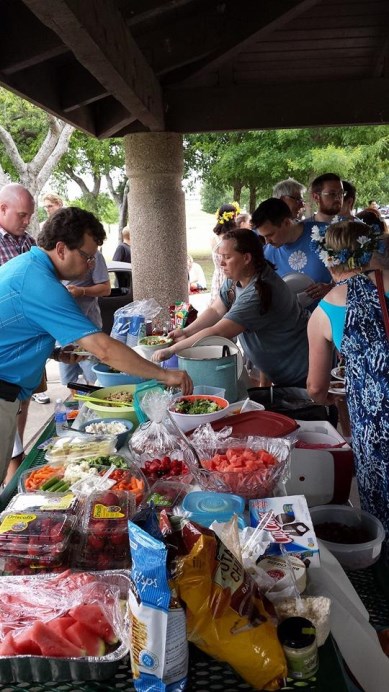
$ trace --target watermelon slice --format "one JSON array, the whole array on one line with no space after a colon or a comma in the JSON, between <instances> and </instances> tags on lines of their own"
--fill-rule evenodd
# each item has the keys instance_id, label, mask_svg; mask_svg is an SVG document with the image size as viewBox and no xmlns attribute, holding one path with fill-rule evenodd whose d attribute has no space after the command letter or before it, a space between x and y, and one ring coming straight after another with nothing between
<instances>
[{"instance_id":1,"label":"watermelon slice","mask_svg":"<svg viewBox=\"0 0 389 692\"><path fill-rule=\"evenodd\" d=\"M3 640L0 644L0 656L13 656L16 654L16 650L12 632L10 630L6 635Z\"/></svg>"},{"instance_id":2,"label":"watermelon slice","mask_svg":"<svg viewBox=\"0 0 389 692\"><path fill-rule=\"evenodd\" d=\"M86 649L87 655L98 657L104 656L106 647L102 638L100 637L93 631L82 623L77 621L66 629L66 637L76 646Z\"/></svg>"},{"instance_id":3,"label":"watermelon slice","mask_svg":"<svg viewBox=\"0 0 389 692\"><path fill-rule=\"evenodd\" d=\"M74 624L75 620L69 616L61 616L46 623L47 627L58 635L67 639L66 632L67 628Z\"/></svg>"},{"instance_id":4,"label":"watermelon slice","mask_svg":"<svg viewBox=\"0 0 389 692\"><path fill-rule=\"evenodd\" d=\"M107 643L114 644L118 642L118 639L115 634L112 627L105 616L99 605L89 605L85 604L74 607L69 610L69 615L82 624L89 628Z\"/></svg>"},{"instance_id":5,"label":"watermelon slice","mask_svg":"<svg viewBox=\"0 0 389 692\"><path fill-rule=\"evenodd\" d=\"M64 657L68 658L85 656L86 652L85 650L72 644L70 641L59 635L49 628L44 622L36 621L33 626L29 630L29 636L40 648L43 656L52 657Z\"/></svg>"},{"instance_id":6,"label":"watermelon slice","mask_svg":"<svg viewBox=\"0 0 389 692\"><path fill-rule=\"evenodd\" d=\"M31 626L15 634L14 639L14 643L16 655L26 655L41 656L42 654L40 646L32 639L31 634Z\"/></svg>"}]
</instances>

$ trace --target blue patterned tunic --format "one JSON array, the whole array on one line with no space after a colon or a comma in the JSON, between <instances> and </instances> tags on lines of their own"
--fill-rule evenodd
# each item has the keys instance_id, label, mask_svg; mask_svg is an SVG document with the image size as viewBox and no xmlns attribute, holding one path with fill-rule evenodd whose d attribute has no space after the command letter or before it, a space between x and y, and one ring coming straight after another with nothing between
<instances>
[{"instance_id":1,"label":"blue patterned tunic","mask_svg":"<svg viewBox=\"0 0 389 692\"><path fill-rule=\"evenodd\" d=\"M345 327L340 351L345 356L347 401L351 420L352 440L358 486L362 508L377 517L383 524L386 531L386 547L388 552L389 540L389 342L386 335L377 288L363 273L347 281L347 305Z\"/></svg>"}]
</instances>

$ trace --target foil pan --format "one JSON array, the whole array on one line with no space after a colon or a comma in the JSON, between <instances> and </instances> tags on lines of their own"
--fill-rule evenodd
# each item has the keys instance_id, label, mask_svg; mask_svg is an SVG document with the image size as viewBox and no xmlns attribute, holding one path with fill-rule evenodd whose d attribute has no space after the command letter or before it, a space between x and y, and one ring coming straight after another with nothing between
<instances>
[{"instance_id":1,"label":"foil pan","mask_svg":"<svg viewBox=\"0 0 389 692\"><path fill-rule=\"evenodd\" d=\"M93 680L97 681L112 678L115 674L120 663L129 653L130 636L127 641L122 643L116 650L102 657L89 657L67 658L22 655L14 657L0 656L0 683L21 682L56 682L72 680L80 681ZM120 590L120 597L127 600L130 583L129 573L123 571L106 571L92 573L95 578L106 581L111 585L118 586ZM30 580L35 581L53 576L52 573L40 576L32 576ZM14 581L19 577L9 577ZM7 579L8 577L1 577L1 579Z\"/></svg>"}]
</instances>

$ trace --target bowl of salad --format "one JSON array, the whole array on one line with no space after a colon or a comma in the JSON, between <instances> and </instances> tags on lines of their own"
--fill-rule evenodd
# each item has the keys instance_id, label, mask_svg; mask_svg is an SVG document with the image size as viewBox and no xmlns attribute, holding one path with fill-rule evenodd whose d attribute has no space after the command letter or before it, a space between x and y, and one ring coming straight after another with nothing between
<instances>
[{"instance_id":1,"label":"bowl of salad","mask_svg":"<svg viewBox=\"0 0 389 692\"><path fill-rule=\"evenodd\" d=\"M170 413L174 421L180 429L186 432L206 423L211 423L226 416L228 411L229 403L226 399L217 396L207 395L188 395L176 398L172 403L169 408Z\"/></svg>"},{"instance_id":2,"label":"bowl of salad","mask_svg":"<svg viewBox=\"0 0 389 692\"><path fill-rule=\"evenodd\" d=\"M138 348L146 358L152 354L156 351L164 348L168 348L173 343L173 339L169 338L168 336L156 335L152 335L141 338L138 342Z\"/></svg>"}]
</instances>

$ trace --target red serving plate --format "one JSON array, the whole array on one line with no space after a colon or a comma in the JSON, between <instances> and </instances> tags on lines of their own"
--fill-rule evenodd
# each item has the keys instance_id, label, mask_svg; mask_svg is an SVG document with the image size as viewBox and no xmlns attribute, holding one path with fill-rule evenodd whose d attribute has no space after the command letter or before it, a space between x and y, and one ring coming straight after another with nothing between
<instances>
[{"instance_id":1,"label":"red serving plate","mask_svg":"<svg viewBox=\"0 0 389 692\"><path fill-rule=\"evenodd\" d=\"M253 435L267 437L282 437L287 435L298 429L298 425L295 420L281 414L264 410L265 411L249 411L245 413L228 416L211 423L212 428L217 432L227 425L233 428L232 434Z\"/></svg>"}]
</instances>

